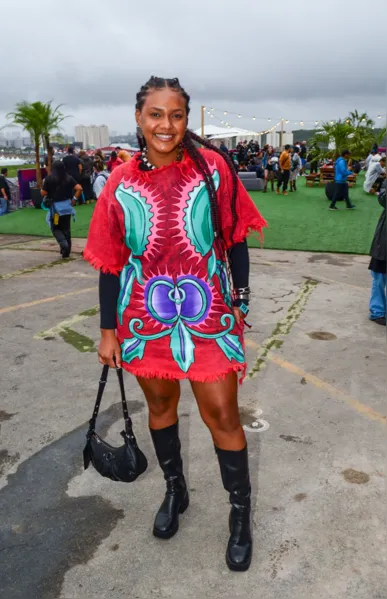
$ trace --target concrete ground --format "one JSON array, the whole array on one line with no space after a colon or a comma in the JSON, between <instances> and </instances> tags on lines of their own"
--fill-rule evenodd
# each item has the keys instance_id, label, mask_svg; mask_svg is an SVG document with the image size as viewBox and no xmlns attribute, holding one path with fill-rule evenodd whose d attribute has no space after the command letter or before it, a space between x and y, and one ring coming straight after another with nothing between
<instances>
[{"instance_id":1,"label":"concrete ground","mask_svg":"<svg viewBox=\"0 0 387 599\"><path fill-rule=\"evenodd\" d=\"M255 250L251 252L254 303L248 319L253 326L246 336L250 373L240 392L241 412L249 444L253 492L255 549L251 569L243 574L229 572L223 559L227 540L228 507L209 434L200 420L189 386L184 382L180 412L182 445L191 494L191 506L181 519L180 532L166 543L151 536L152 521L165 489L151 444L144 401L134 379L126 375L127 393L139 443L150 460L148 472L132 485L106 482L91 468L83 472L82 451L100 372L95 345L98 341L97 274L80 258L83 242L76 239L74 261L60 262L54 240L1 237L0 241L1 330L0 479L0 595L6 599L71 599L231 598L294 599L386 599L386 506L385 502L386 450L386 329L367 320L370 281L367 257ZM113 374L102 406L101 431L117 445L122 424L118 390Z\"/></svg>"}]
</instances>

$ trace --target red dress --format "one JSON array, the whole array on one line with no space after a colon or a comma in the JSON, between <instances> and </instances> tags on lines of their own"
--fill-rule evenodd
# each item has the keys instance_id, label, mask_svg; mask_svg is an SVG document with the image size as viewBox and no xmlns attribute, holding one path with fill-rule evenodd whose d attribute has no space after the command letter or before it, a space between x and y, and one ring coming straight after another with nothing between
<instances>
[{"instance_id":1,"label":"red dress","mask_svg":"<svg viewBox=\"0 0 387 599\"><path fill-rule=\"evenodd\" d=\"M208 192L202 176L186 153L182 161L150 171L142 170L137 157L115 169L109 178L98 200L92 219L84 256L94 267L106 273L120 274L120 292L117 309L117 336L122 348L122 366L134 375L150 378L187 379L197 381L214 381L233 371L245 373L246 367L243 340L243 324L238 325L233 314L230 288L228 283L226 258L215 243ZM232 188L232 176L227 165L220 155L208 150L201 150L209 166L217 192L220 213L222 234L228 248L232 246L230 237L232 226L231 200ZM237 211L238 222L232 243L242 242L251 230L261 233L266 223L238 179Z\"/></svg>"}]
</instances>

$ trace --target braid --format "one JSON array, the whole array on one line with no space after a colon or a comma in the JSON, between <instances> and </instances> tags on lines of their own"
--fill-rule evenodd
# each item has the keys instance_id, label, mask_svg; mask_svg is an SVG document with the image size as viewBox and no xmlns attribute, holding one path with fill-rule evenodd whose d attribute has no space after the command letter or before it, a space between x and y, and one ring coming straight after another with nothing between
<instances>
[{"instance_id":1,"label":"braid","mask_svg":"<svg viewBox=\"0 0 387 599\"><path fill-rule=\"evenodd\" d=\"M214 182L207 162L195 143L199 144L217 153L226 163L230 171L232 178L232 192L231 205L232 219L231 244L233 241L233 237L237 224L238 217L236 209L237 187L238 178L232 161L229 156L212 144L207 139L203 139L190 130L187 130L183 139L183 145L187 152L202 175L209 195L211 211L211 216L216 242L222 254L225 250L225 241L222 237L221 223L216 191ZM190 97L181 85L178 78L168 79L151 76L149 80L142 86L136 97L136 110L141 112L148 94L151 90L168 88L179 93L184 99L186 103L186 112L188 117L190 109ZM143 136L138 135L138 141L141 152L145 147L145 140Z\"/></svg>"}]
</instances>

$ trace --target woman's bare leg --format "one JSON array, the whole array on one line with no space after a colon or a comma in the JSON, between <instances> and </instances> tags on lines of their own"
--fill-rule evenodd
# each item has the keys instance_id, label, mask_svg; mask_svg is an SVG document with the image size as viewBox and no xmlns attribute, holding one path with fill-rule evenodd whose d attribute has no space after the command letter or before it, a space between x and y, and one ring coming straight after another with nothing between
<instances>
[{"instance_id":1,"label":"woman's bare leg","mask_svg":"<svg viewBox=\"0 0 387 599\"><path fill-rule=\"evenodd\" d=\"M149 424L150 428L155 430L165 428L176 423L178 419L177 410L178 404L180 397L180 385L177 380L149 379L141 377L137 377L138 382L143 391L148 404L149 414Z\"/></svg>"},{"instance_id":2,"label":"woman's bare leg","mask_svg":"<svg viewBox=\"0 0 387 599\"><path fill-rule=\"evenodd\" d=\"M195 396L202 419L209 429L211 433L215 446L221 449L236 451L241 450L246 446L246 439L240 420L237 397L238 382L236 373L230 372L225 378L215 382L208 383L191 381L191 385Z\"/></svg>"}]
</instances>

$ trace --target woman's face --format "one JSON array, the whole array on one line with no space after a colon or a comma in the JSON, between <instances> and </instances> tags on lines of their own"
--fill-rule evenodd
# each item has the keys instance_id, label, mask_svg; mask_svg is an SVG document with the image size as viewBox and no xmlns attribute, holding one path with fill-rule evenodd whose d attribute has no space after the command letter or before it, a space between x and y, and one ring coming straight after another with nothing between
<instances>
[{"instance_id":1,"label":"woman's face","mask_svg":"<svg viewBox=\"0 0 387 599\"><path fill-rule=\"evenodd\" d=\"M186 103L181 94L168 88L151 91L147 96L141 112L136 110L136 120L138 125L141 129L146 142L148 153L155 156L160 155L164 157L175 152L183 139L187 126L188 118L187 120Z\"/></svg>"}]
</instances>

